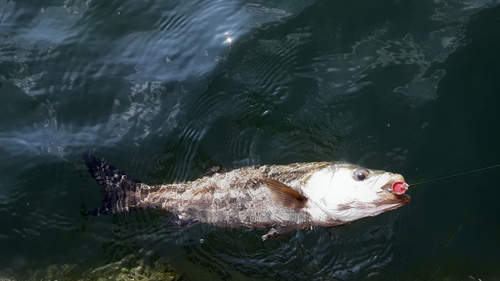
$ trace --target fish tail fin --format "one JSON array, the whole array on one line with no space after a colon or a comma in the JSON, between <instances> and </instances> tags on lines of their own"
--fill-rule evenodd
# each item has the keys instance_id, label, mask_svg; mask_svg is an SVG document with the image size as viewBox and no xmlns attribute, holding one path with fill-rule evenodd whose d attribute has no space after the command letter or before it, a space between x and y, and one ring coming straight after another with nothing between
<instances>
[{"instance_id":1,"label":"fish tail fin","mask_svg":"<svg viewBox=\"0 0 500 281\"><path fill-rule=\"evenodd\" d=\"M101 160L93 156L88 152L83 153L83 158L88 169L88 170L99 185L103 186L105 193L100 207L92 211L82 214L86 216L89 215L95 216L127 212L136 208L137 204L140 200L137 195L137 190L141 187L142 183L141 181L132 177Z\"/></svg>"}]
</instances>

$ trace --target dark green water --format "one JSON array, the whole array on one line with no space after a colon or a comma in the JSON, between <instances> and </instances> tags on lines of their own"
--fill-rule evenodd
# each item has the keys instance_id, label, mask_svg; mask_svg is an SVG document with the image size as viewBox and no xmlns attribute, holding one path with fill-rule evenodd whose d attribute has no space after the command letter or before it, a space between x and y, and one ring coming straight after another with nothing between
<instances>
[{"instance_id":1,"label":"dark green water","mask_svg":"<svg viewBox=\"0 0 500 281\"><path fill-rule=\"evenodd\" d=\"M140 273L149 276L168 267L189 280L500 280L500 200L498 168L410 187L411 203L397 210L332 229L301 230L278 240L261 242L260 237L266 230L228 229L199 225L186 229L161 228L167 215L146 211L96 218L82 218L81 212L98 206L101 199L99 188L89 176L80 155L87 150L149 184L195 179L215 165L231 167L259 164L344 160L369 167L402 173L410 183L500 164L500 50L500 7L497 1L192 1L3 1L0 7L0 280L81 280L108 276L110 267L143 268Z\"/></svg>"}]
</instances>

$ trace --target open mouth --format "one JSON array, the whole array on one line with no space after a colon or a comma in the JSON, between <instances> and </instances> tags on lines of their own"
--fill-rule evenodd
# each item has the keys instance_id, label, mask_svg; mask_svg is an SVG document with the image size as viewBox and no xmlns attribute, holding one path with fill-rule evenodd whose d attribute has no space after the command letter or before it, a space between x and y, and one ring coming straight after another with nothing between
<instances>
[{"instance_id":1,"label":"open mouth","mask_svg":"<svg viewBox=\"0 0 500 281\"><path fill-rule=\"evenodd\" d=\"M402 181L396 181L392 183L391 189L393 194L399 195L403 195L407 191L409 186L406 182Z\"/></svg>"},{"instance_id":2,"label":"open mouth","mask_svg":"<svg viewBox=\"0 0 500 281\"><path fill-rule=\"evenodd\" d=\"M405 181L403 176L399 174L393 174L386 184L381 188L383 189L390 193L397 195L404 195L406 191L407 191L409 186Z\"/></svg>"},{"instance_id":3,"label":"open mouth","mask_svg":"<svg viewBox=\"0 0 500 281\"><path fill-rule=\"evenodd\" d=\"M410 196L406 194L405 194L408 189L409 185L405 182L403 176L399 174L394 174L388 182L382 187L383 193L385 193L384 197L389 200L395 200L400 201L404 203L408 203L410 200Z\"/></svg>"},{"instance_id":4,"label":"open mouth","mask_svg":"<svg viewBox=\"0 0 500 281\"><path fill-rule=\"evenodd\" d=\"M406 191L408 187L407 184L404 186L399 186L399 184L396 184L396 189L401 188L400 192L394 192L394 191L393 187L396 182L392 182L394 183L389 183L384 186L381 192L377 193L380 199L380 203L387 204L398 204L398 206L409 203L411 201L411 197L403 192L402 190Z\"/></svg>"}]
</instances>

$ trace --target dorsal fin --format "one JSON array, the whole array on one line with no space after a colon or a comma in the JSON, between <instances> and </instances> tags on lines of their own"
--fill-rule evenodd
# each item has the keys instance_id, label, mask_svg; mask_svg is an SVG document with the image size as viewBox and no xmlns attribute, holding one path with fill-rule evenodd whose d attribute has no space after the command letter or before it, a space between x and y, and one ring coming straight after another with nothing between
<instances>
[{"instance_id":1,"label":"dorsal fin","mask_svg":"<svg viewBox=\"0 0 500 281\"><path fill-rule=\"evenodd\" d=\"M308 199L306 197L289 186L277 180L265 177L261 180L271 191L277 201L281 204L286 207L296 208L299 209L303 208L306 204Z\"/></svg>"},{"instance_id":2,"label":"dorsal fin","mask_svg":"<svg viewBox=\"0 0 500 281\"><path fill-rule=\"evenodd\" d=\"M205 176L211 176L215 174L221 174L226 173L231 171L231 169L219 166L213 166L210 170L205 173Z\"/></svg>"}]
</instances>

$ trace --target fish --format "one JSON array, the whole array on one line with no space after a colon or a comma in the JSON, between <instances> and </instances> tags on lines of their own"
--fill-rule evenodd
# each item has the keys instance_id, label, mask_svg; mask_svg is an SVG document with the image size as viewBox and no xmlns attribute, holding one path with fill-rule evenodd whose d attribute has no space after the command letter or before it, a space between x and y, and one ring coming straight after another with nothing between
<instances>
[{"instance_id":1,"label":"fish","mask_svg":"<svg viewBox=\"0 0 500 281\"><path fill-rule=\"evenodd\" d=\"M384 212L398 208L410 202L411 198L406 192L409 186L401 174L371 169L344 162L321 162L295 163L284 165L268 165L252 166L230 169L215 167L204 176L192 181L178 182L156 185L148 185L86 152L83 157L88 170L97 183L103 187L104 195L101 206L83 215L96 216L123 213L138 209L154 209L171 214L171 219L164 223L166 227L184 227L200 223L211 224L218 227L235 228L241 227L263 229L270 229L268 233L262 236L263 240L278 237L293 230L310 228L314 226L331 227L348 223L362 218L376 216Z\"/></svg>"}]
</instances>

